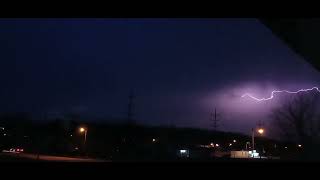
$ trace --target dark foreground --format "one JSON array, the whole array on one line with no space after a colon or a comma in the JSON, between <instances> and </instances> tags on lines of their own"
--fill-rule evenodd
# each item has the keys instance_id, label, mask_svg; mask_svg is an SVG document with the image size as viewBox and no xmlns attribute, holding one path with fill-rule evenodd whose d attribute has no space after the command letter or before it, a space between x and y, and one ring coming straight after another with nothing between
<instances>
[{"instance_id":1,"label":"dark foreground","mask_svg":"<svg viewBox=\"0 0 320 180\"><path fill-rule=\"evenodd\" d=\"M86 158L78 158L66 157L58 156L40 155L23 153L16 154L14 153L0 153L0 161L3 162L19 162L17 161L24 162L35 162L39 161L46 162L44 161L59 162L106 162L108 161L94 159Z\"/></svg>"},{"instance_id":2,"label":"dark foreground","mask_svg":"<svg viewBox=\"0 0 320 180\"><path fill-rule=\"evenodd\" d=\"M86 158L80 158L68 157L56 156L42 155L38 156L35 154L31 154L23 153L19 154L9 153L0 153L0 162L110 162L112 161ZM261 163L283 162L296 162L294 161L282 160L260 159L243 159L221 158L217 158L219 159L203 160L182 160L164 161L158 160L152 162L170 162L174 163L177 162L182 163L203 162L207 163L205 162L212 163L210 162L221 163L229 163L227 162L236 163L250 162ZM141 161L137 160L133 162L149 162L147 161ZM114 161L117 162L129 162L127 161Z\"/></svg>"},{"instance_id":3,"label":"dark foreground","mask_svg":"<svg viewBox=\"0 0 320 180\"><path fill-rule=\"evenodd\" d=\"M0 153L0 162L36 162L37 160L25 158L17 156L8 155L3 153Z\"/></svg>"}]
</instances>

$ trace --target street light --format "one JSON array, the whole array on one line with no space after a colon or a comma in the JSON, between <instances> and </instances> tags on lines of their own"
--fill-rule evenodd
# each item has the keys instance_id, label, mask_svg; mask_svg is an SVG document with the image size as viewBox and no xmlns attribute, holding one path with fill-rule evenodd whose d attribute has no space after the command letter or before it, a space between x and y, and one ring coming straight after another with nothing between
<instances>
[{"instance_id":1,"label":"street light","mask_svg":"<svg viewBox=\"0 0 320 180\"><path fill-rule=\"evenodd\" d=\"M80 127L79 129L80 133L84 133L84 147L86 145L87 133L87 129L83 127Z\"/></svg>"},{"instance_id":2,"label":"street light","mask_svg":"<svg viewBox=\"0 0 320 180\"><path fill-rule=\"evenodd\" d=\"M87 130L88 132L87 128L83 127L80 127L79 130L80 133L84 133L84 141L83 148L85 155L86 153L86 146L87 134Z\"/></svg>"},{"instance_id":3,"label":"street light","mask_svg":"<svg viewBox=\"0 0 320 180\"><path fill-rule=\"evenodd\" d=\"M81 127L80 127L79 131L82 132L86 131L85 130L85 128Z\"/></svg>"},{"instance_id":4,"label":"street light","mask_svg":"<svg viewBox=\"0 0 320 180\"><path fill-rule=\"evenodd\" d=\"M259 128L258 131L259 134L263 134L264 133L264 129L263 128Z\"/></svg>"},{"instance_id":5,"label":"street light","mask_svg":"<svg viewBox=\"0 0 320 180\"><path fill-rule=\"evenodd\" d=\"M252 149L254 150L255 147L254 142L255 131L253 127L252 130ZM262 135L264 133L264 129L260 127L257 131L258 131L258 133Z\"/></svg>"}]
</instances>

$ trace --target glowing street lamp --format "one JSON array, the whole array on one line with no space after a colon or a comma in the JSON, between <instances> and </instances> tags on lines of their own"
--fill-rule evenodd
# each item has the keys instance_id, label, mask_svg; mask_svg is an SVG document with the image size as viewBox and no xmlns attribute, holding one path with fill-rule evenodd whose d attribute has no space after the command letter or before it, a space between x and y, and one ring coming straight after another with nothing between
<instances>
[{"instance_id":1,"label":"glowing street lamp","mask_svg":"<svg viewBox=\"0 0 320 180\"><path fill-rule=\"evenodd\" d=\"M79 131L82 132L86 131L85 130L85 128L81 127L80 127Z\"/></svg>"},{"instance_id":2,"label":"glowing street lamp","mask_svg":"<svg viewBox=\"0 0 320 180\"><path fill-rule=\"evenodd\" d=\"M84 145L85 147L87 136L87 129L83 127L80 127L79 130L80 133L84 133Z\"/></svg>"},{"instance_id":3,"label":"glowing street lamp","mask_svg":"<svg viewBox=\"0 0 320 180\"><path fill-rule=\"evenodd\" d=\"M254 142L255 130L256 129L252 128L252 147L253 151L255 147L254 144L255 146ZM265 129L264 131L264 129L260 127L257 131L260 135L264 134Z\"/></svg>"},{"instance_id":4,"label":"glowing street lamp","mask_svg":"<svg viewBox=\"0 0 320 180\"><path fill-rule=\"evenodd\" d=\"M259 128L258 131L259 134L263 134L264 133L264 129L263 128Z\"/></svg>"}]
</instances>

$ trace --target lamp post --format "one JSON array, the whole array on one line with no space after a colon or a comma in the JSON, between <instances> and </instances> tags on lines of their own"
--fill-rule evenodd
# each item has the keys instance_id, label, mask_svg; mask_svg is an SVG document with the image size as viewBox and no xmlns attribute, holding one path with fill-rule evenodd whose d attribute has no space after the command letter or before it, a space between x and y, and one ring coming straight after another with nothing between
<instances>
[{"instance_id":1,"label":"lamp post","mask_svg":"<svg viewBox=\"0 0 320 180\"><path fill-rule=\"evenodd\" d=\"M255 148L255 128L252 128L252 154ZM260 126L257 130L257 131L261 136L264 132L264 129ZM261 156L260 157L261 159Z\"/></svg>"},{"instance_id":2,"label":"lamp post","mask_svg":"<svg viewBox=\"0 0 320 180\"><path fill-rule=\"evenodd\" d=\"M248 142L250 141L246 142L246 150L250 149L247 147L250 147L250 142Z\"/></svg>"},{"instance_id":3,"label":"lamp post","mask_svg":"<svg viewBox=\"0 0 320 180\"><path fill-rule=\"evenodd\" d=\"M255 133L254 132L254 128L252 128L252 152L254 149L254 137Z\"/></svg>"},{"instance_id":4,"label":"lamp post","mask_svg":"<svg viewBox=\"0 0 320 180\"><path fill-rule=\"evenodd\" d=\"M87 128L81 127L79 129L80 133L84 133L84 139L83 148L85 151L86 147L87 133Z\"/></svg>"}]
</instances>

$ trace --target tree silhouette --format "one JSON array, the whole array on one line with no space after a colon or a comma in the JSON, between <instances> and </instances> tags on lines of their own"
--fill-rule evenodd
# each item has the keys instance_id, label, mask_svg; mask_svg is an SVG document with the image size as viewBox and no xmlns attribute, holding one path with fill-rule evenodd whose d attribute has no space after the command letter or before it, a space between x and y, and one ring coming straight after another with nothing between
<instances>
[{"instance_id":1,"label":"tree silhouette","mask_svg":"<svg viewBox=\"0 0 320 180\"><path fill-rule=\"evenodd\" d=\"M320 120L318 112L319 99L319 95L313 94L309 95L300 95L288 101L278 108L274 109L271 113L272 123L279 135L287 140L298 143L303 145L303 152L304 158L313 159L318 158L319 160L320 156L316 154L319 149L320 141Z\"/></svg>"}]
</instances>

